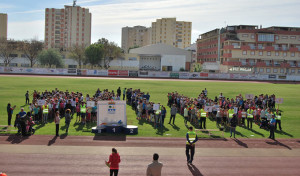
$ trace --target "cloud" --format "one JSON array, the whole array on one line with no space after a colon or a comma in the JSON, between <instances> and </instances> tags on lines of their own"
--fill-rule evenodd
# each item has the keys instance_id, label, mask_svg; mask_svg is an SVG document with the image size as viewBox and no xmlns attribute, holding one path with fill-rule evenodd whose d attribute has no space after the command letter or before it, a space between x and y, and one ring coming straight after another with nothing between
<instances>
[{"instance_id":1,"label":"cloud","mask_svg":"<svg viewBox=\"0 0 300 176\"><path fill-rule=\"evenodd\" d=\"M33 10L27 11L13 12L9 14L24 14L37 13L44 13L45 12L44 8L43 10Z\"/></svg>"},{"instance_id":2,"label":"cloud","mask_svg":"<svg viewBox=\"0 0 300 176\"><path fill-rule=\"evenodd\" d=\"M44 20L35 20L37 21L21 22L14 22L8 23L8 38L11 38L17 40L25 40L29 39L36 38L39 40L44 40L44 28L45 24Z\"/></svg>"}]
</instances>

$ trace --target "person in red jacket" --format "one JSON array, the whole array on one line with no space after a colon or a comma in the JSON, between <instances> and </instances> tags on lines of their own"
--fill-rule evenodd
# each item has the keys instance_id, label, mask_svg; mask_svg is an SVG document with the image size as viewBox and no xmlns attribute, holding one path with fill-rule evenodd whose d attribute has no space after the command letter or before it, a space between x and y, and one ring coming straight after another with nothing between
<instances>
[{"instance_id":1,"label":"person in red jacket","mask_svg":"<svg viewBox=\"0 0 300 176\"><path fill-rule=\"evenodd\" d=\"M113 176L114 173L114 176L117 176L118 174L119 167L119 163L121 162L119 154L118 154L116 149L114 148L112 148L112 154L110 154L108 163L106 160L106 165L110 167L110 176Z\"/></svg>"}]
</instances>

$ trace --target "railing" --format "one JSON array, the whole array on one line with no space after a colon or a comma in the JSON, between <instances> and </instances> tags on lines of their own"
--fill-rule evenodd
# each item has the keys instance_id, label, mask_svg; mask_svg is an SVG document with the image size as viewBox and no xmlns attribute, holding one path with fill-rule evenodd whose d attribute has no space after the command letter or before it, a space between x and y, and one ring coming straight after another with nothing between
<instances>
[{"instance_id":1,"label":"railing","mask_svg":"<svg viewBox=\"0 0 300 176\"><path fill-rule=\"evenodd\" d=\"M242 66L242 63L240 62L229 61L225 61L224 60L223 65L236 66Z\"/></svg>"}]
</instances>

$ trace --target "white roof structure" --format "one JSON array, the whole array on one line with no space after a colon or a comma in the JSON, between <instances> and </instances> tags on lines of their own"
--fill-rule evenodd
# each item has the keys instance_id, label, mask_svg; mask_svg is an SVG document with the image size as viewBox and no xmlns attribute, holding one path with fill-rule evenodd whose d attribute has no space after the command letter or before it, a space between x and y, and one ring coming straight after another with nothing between
<instances>
[{"instance_id":1,"label":"white roof structure","mask_svg":"<svg viewBox=\"0 0 300 176\"><path fill-rule=\"evenodd\" d=\"M133 53L141 55L184 55L186 59L186 62L191 62L192 53L191 51L187 51L183 49L178 48L168 45L160 43L159 44L155 44L149 45L143 47L132 49L128 52L131 53Z\"/></svg>"}]
</instances>

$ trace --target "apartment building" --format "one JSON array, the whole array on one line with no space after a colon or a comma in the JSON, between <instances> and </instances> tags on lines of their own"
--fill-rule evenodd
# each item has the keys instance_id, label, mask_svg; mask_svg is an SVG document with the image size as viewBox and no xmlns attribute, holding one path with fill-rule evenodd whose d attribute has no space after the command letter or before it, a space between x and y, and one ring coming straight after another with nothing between
<instances>
[{"instance_id":1,"label":"apartment building","mask_svg":"<svg viewBox=\"0 0 300 176\"><path fill-rule=\"evenodd\" d=\"M208 62L213 62L220 61L220 71L227 73L249 73L266 74L283 75L300 74L300 28L294 27L279 27L275 26L263 28L253 25L238 25L236 26L227 26L226 28L216 29L200 35L197 41L197 61L201 63ZM220 57L218 57L218 52L220 52ZM220 46L219 48L218 41L220 41Z\"/></svg>"},{"instance_id":2,"label":"apartment building","mask_svg":"<svg viewBox=\"0 0 300 176\"><path fill-rule=\"evenodd\" d=\"M75 6L67 6L63 9L47 8L45 10L45 47L46 49L50 48L54 48L59 49L65 51L72 46L77 45L87 46L91 44L91 13L89 13L89 9L83 8L79 6L73 5Z\"/></svg>"},{"instance_id":3,"label":"apartment building","mask_svg":"<svg viewBox=\"0 0 300 176\"><path fill-rule=\"evenodd\" d=\"M151 39L153 44L161 43L173 46L179 48L183 49L191 45L191 37L192 23L190 22L180 21L176 21L176 18L164 18L160 19L157 19L156 22L152 22L152 37Z\"/></svg>"},{"instance_id":4,"label":"apartment building","mask_svg":"<svg viewBox=\"0 0 300 176\"><path fill-rule=\"evenodd\" d=\"M8 18L7 14L0 13L0 38L6 38L7 40L7 23L8 19L7 21Z\"/></svg>"},{"instance_id":5,"label":"apartment building","mask_svg":"<svg viewBox=\"0 0 300 176\"><path fill-rule=\"evenodd\" d=\"M129 48L134 47L141 47L152 44L151 43L151 28L148 28L144 26L136 26L132 27L123 27L122 30L122 39L121 48L125 51L123 52L128 53Z\"/></svg>"}]
</instances>

